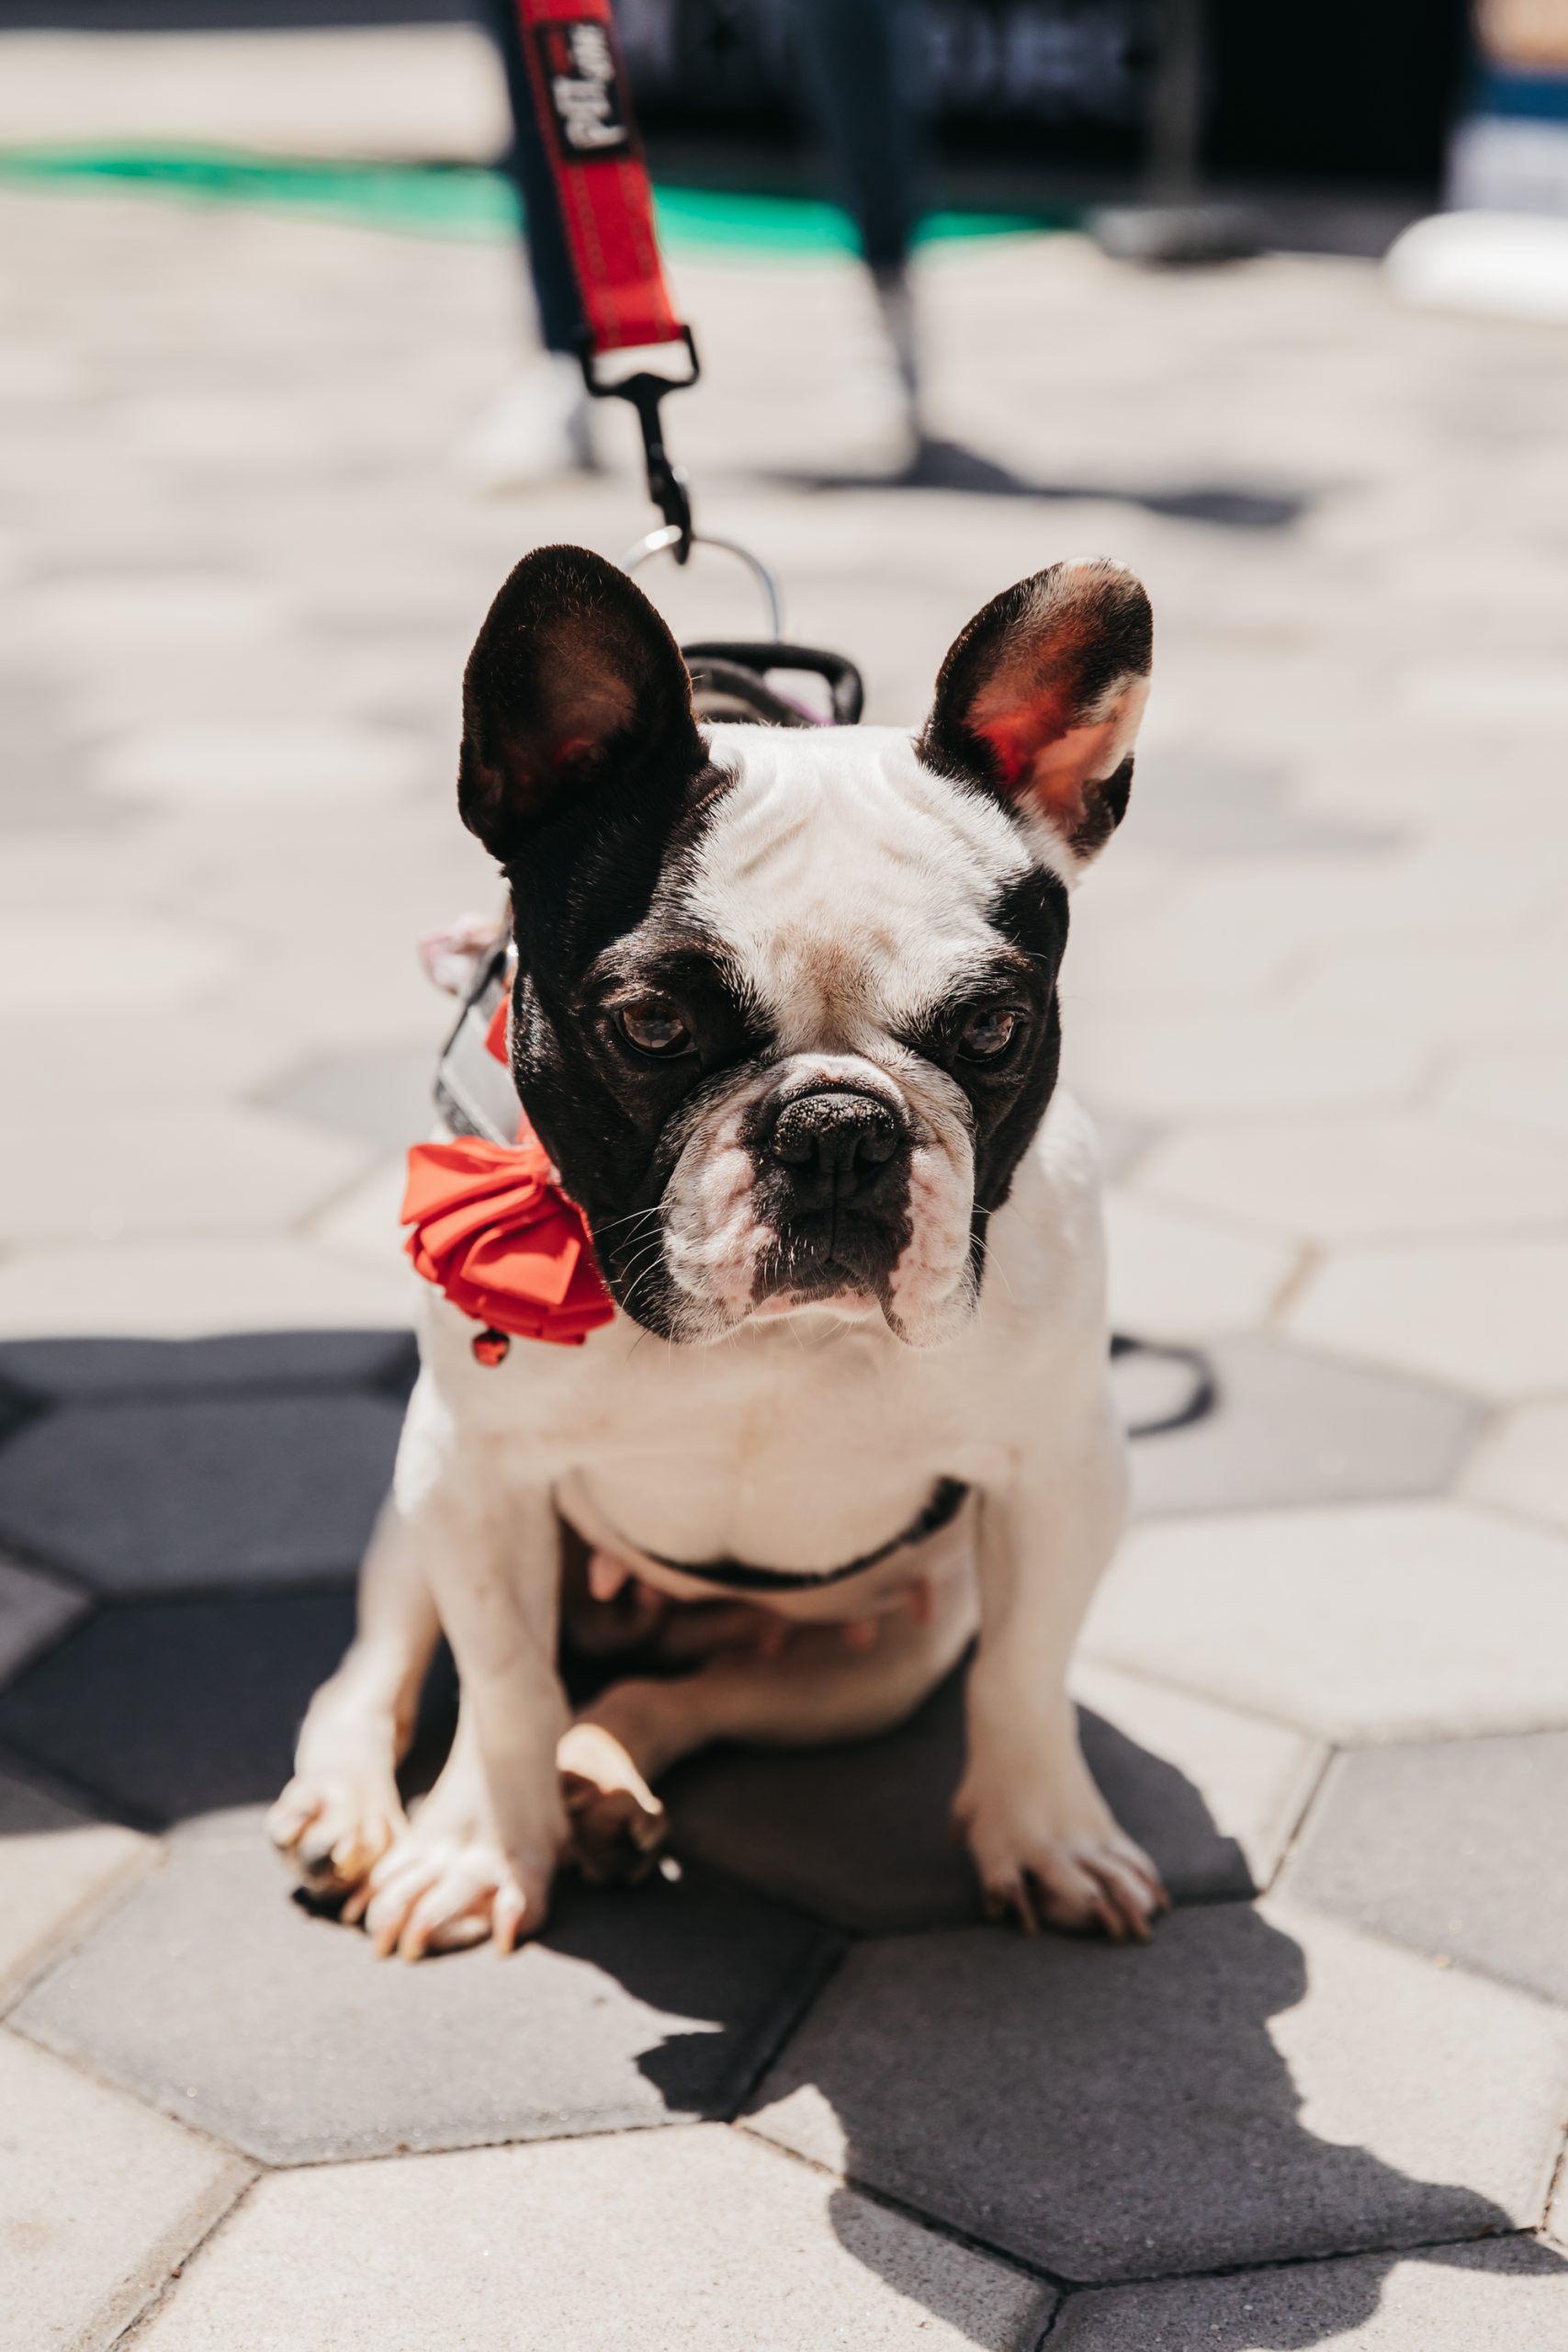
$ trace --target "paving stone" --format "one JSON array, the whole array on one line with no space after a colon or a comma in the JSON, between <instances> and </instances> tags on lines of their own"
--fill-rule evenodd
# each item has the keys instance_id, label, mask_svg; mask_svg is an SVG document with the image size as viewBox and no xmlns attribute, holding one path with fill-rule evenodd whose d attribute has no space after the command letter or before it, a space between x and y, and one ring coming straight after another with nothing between
<instances>
[{"instance_id":1,"label":"paving stone","mask_svg":"<svg viewBox=\"0 0 1568 2352\"><path fill-rule=\"evenodd\" d=\"M324 1250L406 1280L405 1232L400 1224L400 1210L407 1185L407 1159L400 1153L379 1164L309 1224L310 1238Z\"/></svg>"},{"instance_id":2,"label":"paving stone","mask_svg":"<svg viewBox=\"0 0 1568 2352\"><path fill-rule=\"evenodd\" d=\"M1503 1418L1487 1434L1466 1467L1461 1484L1468 1495L1568 1528L1568 1403L1558 1402L1522 1407Z\"/></svg>"},{"instance_id":3,"label":"paving stone","mask_svg":"<svg viewBox=\"0 0 1568 2352\"><path fill-rule=\"evenodd\" d=\"M1191 1007L1171 1013L1152 1002L1138 1010L1123 1006L1096 1014L1086 1008L1067 1031L1067 1068L1090 1096L1127 1114L1161 1122L1308 1109L1384 1108L1412 1094L1430 1059L1430 1045L1421 1030L1368 1016L1302 1014L1278 1006Z\"/></svg>"},{"instance_id":4,"label":"paving stone","mask_svg":"<svg viewBox=\"0 0 1568 2352\"><path fill-rule=\"evenodd\" d=\"M1517 1037L1493 1037L1485 1046L1464 1056L1452 1068L1443 1091L1444 1107L1468 1115L1516 1123L1523 1128L1568 1137L1568 1033L1556 1029Z\"/></svg>"},{"instance_id":5,"label":"paving stone","mask_svg":"<svg viewBox=\"0 0 1568 2352\"><path fill-rule=\"evenodd\" d=\"M29 908L9 910L0 943L0 1007L35 1013L46 1003L51 1011L91 1010L103 991L103 975L112 973L117 1007L156 1008L198 996L226 979L235 962L233 948L213 934L164 920L110 913L94 919L93 956L72 959L62 950L82 926L80 907L63 907L58 910Z\"/></svg>"},{"instance_id":6,"label":"paving stone","mask_svg":"<svg viewBox=\"0 0 1568 2352\"><path fill-rule=\"evenodd\" d=\"M430 1133L434 1118L433 1097L434 1059L424 1048L389 1047L365 1052L331 1055L314 1058L266 1091L261 1100L289 1117L355 1137L382 1151L396 1152Z\"/></svg>"},{"instance_id":7,"label":"paving stone","mask_svg":"<svg viewBox=\"0 0 1568 2352\"><path fill-rule=\"evenodd\" d=\"M1237 1338L1209 1344L1205 1351L1215 1378L1218 1400L1213 1412L1183 1427L1149 1435L1132 1449L1134 1509L1145 1517L1193 1510L1244 1510L1444 1491L1479 1420L1477 1409L1461 1396L1392 1374L1348 1365L1262 1338Z\"/></svg>"},{"instance_id":8,"label":"paving stone","mask_svg":"<svg viewBox=\"0 0 1568 2352\"><path fill-rule=\"evenodd\" d=\"M1263 1324L1299 1261L1300 1252L1292 1243L1231 1227L1145 1200L1135 1192L1112 1187L1105 1200L1112 1328L1149 1338L1181 1340Z\"/></svg>"},{"instance_id":9,"label":"paving stone","mask_svg":"<svg viewBox=\"0 0 1568 2352\"><path fill-rule=\"evenodd\" d=\"M402 1409L394 1396L345 1392L82 1404L40 1417L0 1449L0 1529L17 1546L77 1576L102 1593L126 1594L310 1581L354 1573L389 1481Z\"/></svg>"},{"instance_id":10,"label":"paving stone","mask_svg":"<svg viewBox=\"0 0 1568 2352\"><path fill-rule=\"evenodd\" d=\"M229 1105L164 1105L155 1108L114 1106L76 1114L62 1105L51 1113L49 1148L7 1169L0 1213L6 1233L14 1239L52 1238L79 1233L100 1241L124 1235L186 1234L256 1225L282 1226L320 1204L363 1170L364 1150L266 1113Z\"/></svg>"},{"instance_id":11,"label":"paving stone","mask_svg":"<svg viewBox=\"0 0 1568 2352\"><path fill-rule=\"evenodd\" d=\"M1404 1369L1505 1403L1546 1389L1568 1387L1568 1240L1548 1238L1452 1243L1445 1247L1347 1250L1331 1253L1309 1278L1285 1317L1290 1333L1307 1344Z\"/></svg>"},{"instance_id":12,"label":"paving stone","mask_svg":"<svg viewBox=\"0 0 1568 2352\"><path fill-rule=\"evenodd\" d=\"M749 2127L983 2243L1079 2281L1103 2281L1480 2234L1539 2222L1556 2152L1568 2065L1568 2020L1527 1996L1430 1964L1309 1914L1225 1905L1179 1912L1139 1951L971 1928L858 1945L755 2096Z\"/></svg>"},{"instance_id":13,"label":"paving stone","mask_svg":"<svg viewBox=\"0 0 1568 2352\"><path fill-rule=\"evenodd\" d=\"M62 1634L86 1606L83 1597L37 1571L0 1556L0 1685L6 1681L35 1654Z\"/></svg>"},{"instance_id":14,"label":"paving stone","mask_svg":"<svg viewBox=\"0 0 1568 2352\"><path fill-rule=\"evenodd\" d=\"M1335 1759L1288 1870L1288 1894L1427 1953L1450 1959L1568 2005L1568 1893L1554 1864L1568 1802L1568 1732L1371 1750Z\"/></svg>"},{"instance_id":15,"label":"paving stone","mask_svg":"<svg viewBox=\"0 0 1568 2352\"><path fill-rule=\"evenodd\" d=\"M1296 1724L1330 1742L1379 1742L1568 1727L1568 1547L1561 1539L1460 1503L1392 1503L1148 1523L1134 1530L1093 1602L1083 1640L1086 1656Z\"/></svg>"},{"instance_id":16,"label":"paving stone","mask_svg":"<svg viewBox=\"0 0 1568 2352\"><path fill-rule=\"evenodd\" d=\"M8 2034L0 2034L0 2241L6 2247L6 2294L0 2340L11 2352L93 2352L110 2344L242 2190L251 2171L241 2160Z\"/></svg>"},{"instance_id":17,"label":"paving stone","mask_svg":"<svg viewBox=\"0 0 1568 2352\"><path fill-rule=\"evenodd\" d=\"M663 1787L677 1850L852 1929L876 1933L981 1917L972 1865L948 1823L964 1761L963 1674L956 1674L905 1725L875 1742L785 1752L727 1748L688 1762ZM1318 1751L1294 1736L1118 1676L1090 1674L1081 1722L1086 1757L1118 1819L1155 1857L1178 1901L1250 1894L1256 1869L1265 1883L1315 1778Z\"/></svg>"},{"instance_id":18,"label":"paving stone","mask_svg":"<svg viewBox=\"0 0 1568 2352\"><path fill-rule=\"evenodd\" d=\"M340 1660L353 1630L353 1597L347 1586L339 1591L124 1604L92 1617L0 1695L0 1741L118 1815L149 1828L273 1799L288 1775L297 1731L312 1691Z\"/></svg>"},{"instance_id":19,"label":"paving stone","mask_svg":"<svg viewBox=\"0 0 1568 2352\"><path fill-rule=\"evenodd\" d=\"M209 726L162 723L127 730L89 763L91 778L104 792L213 807L248 800L375 800L405 793L423 780L427 760L418 742L391 730L326 724Z\"/></svg>"},{"instance_id":20,"label":"paving stone","mask_svg":"<svg viewBox=\"0 0 1568 2352\"><path fill-rule=\"evenodd\" d=\"M1568 2337L1568 2265L1550 2248L1517 2237L1493 2245L1447 2245L1399 2259L1365 2255L1288 2268L1086 2292L1071 2297L1051 2335L1052 2352L1276 2352L1277 2346L1362 2347L1362 2352L1558 2352Z\"/></svg>"},{"instance_id":21,"label":"paving stone","mask_svg":"<svg viewBox=\"0 0 1568 2352\"><path fill-rule=\"evenodd\" d=\"M607 2352L678 2341L694 2352L817 2352L829 2344L883 2348L987 2346L991 2352L1034 2352L1056 2299L1043 2284L833 2184L828 2177L718 2124L567 2143L410 2158L393 2166L355 2164L271 2177L188 2271L142 2334L144 2352L210 2352L234 2343L330 2343L333 2352L424 2352L431 2344L461 2344L467 2352L515 2352L520 2345Z\"/></svg>"},{"instance_id":22,"label":"paving stone","mask_svg":"<svg viewBox=\"0 0 1568 2352\"><path fill-rule=\"evenodd\" d=\"M1568 1216L1568 1153L1546 1141L1469 1121L1388 1115L1341 1119L1278 1119L1190 1127L1158 1143L1140 1168L1140 1187L1154 1197L1183 1202L1262 1227L1323 1240L1376 1239L1545 1223Z\"/></svg>"},{"instance_id":23,"label":"paving stone","mask_svg":"<svg viewBox=\"0 0 1568 2352\"><path fill-rule=\"evenodd\" d=\"M412 1335L389 1329L247 1332L178 1341L136 1338L50 1339L0 1343L0 1381L41 1401L66 1402L277 1390L371 1387L404 1395L418 1363Z\"/></svg>"},{"instance_id":24,"label":"paving stone","mask_svg":"<svg viewBox=\"0 0 1568 2352\"><path fill-rule=\"evenodd\" d=\"M304 1241L259 1236L240 1240L128 1241L38 1247L17 1251L0 1264L0 1321L11 1336L89 1333L181 1337L240 1330L374 1325L406 1329L414 1317L417 1278L404 1266L389 1274Z\"/></svg>"},{"instance_id":25,"label":"paving stone","mask_svg":"<svg viewBox=\"0 0 1568 2352\"><path fill-rule=\"evenodd\" d=\"M20 1986L61 1936L133 1869L150 1860L156 1849L151 1841L118 1825L98 1822L38 1787L0 1769L0 1875L4 1879L5 1901L0 1906L0 1998Z\"/></svg>"},{"instance_id":26,"label":"paving stone","mask_svg":"<svg viewBox=\"0 0 1568 2352\"><path fill-rule=\"evenodd\" d=\"M186 2120L271 2163L561 2136L731 2113L784 2036L840 1950L832 1932L754 1895L689 1874L677 1885L658 1877L638 1889L562 1886L547 1936L502 1963L481 1951L412 1968L378 1960L367 1937L304 1908L265 1842L176 1841L164 1869L141 1885L13 2013L19 2029ZM173 1982L202 1988L200 1999L170 1999Z\"/></svg>"}]
</instances>

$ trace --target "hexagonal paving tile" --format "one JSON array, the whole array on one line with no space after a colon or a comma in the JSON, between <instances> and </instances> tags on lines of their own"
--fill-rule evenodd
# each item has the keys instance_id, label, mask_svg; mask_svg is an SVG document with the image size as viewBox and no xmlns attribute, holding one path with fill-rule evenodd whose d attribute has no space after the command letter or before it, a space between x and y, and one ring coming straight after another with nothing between
<instances>
[{"instance_id":1,"label":"hexagonal paving tile","mask_svg":"<svg viewBox=\"0 0 1568 2352\"><path fill-rule=\"evenodd\" d=\"M1461 1503L1377 1504L1152 1522L1134 1530L1094 1600L1083 1635L1086 1656L1294 1723L1329 1741L1354 1743L1568 1727L1568 1541Z\"/></svg>"},{"instance_id":2,"label":"hexagonal paving tile","mask_svg":"<svg viewBox=\"0 0 1568 2352\"><path fill-rule=\"evenodd\" d=\"M1428 1953L1446 1956L1568 2005L1568 1886L1556 1864L1568 1810L1568 1732L1369 1751L1335 1759L1288 1871L1289 1894Z\"/></svg>"},{"instance_id":3,"label":"hexagonal paving tile","mask_svg":"<svg viewBox=\"0 0 1568 2352\"><path fill-rule=\"evenodd\" d=\"M4 1228L7 1238L69 1240L81 1234L112 1241L127 1235L181 1236L254 1226L280 1227L319 1205L364 1168L364 1148L265 1113L223 1103L94 1106L89 1113L58 1102L51 1107L49 1150L17 1156L7 1172Z\"/></svg>"},{"instance_id":4,"label":"hexagonal paving tile","mask_svg":"<svg viewBox=\"0 0 1568 2352\"><path fill-rule=\"evenodd\" d=\"M389 1483L402 1412L396 1399L365 1393L81 1405L36 1419L0 1448L0 1532L19 1548L73 1574L101 1592L122 1594L309 1581L354 1572Z\"/></svg>"},{"instance_id":5,"label":"hexagonal paving tile","mask_svg":"<svg viewBox=\"0 0 1568 2352\"><path fill-rule=\"evenodd\" d=\"M1152 1339L1179 1341L1262 1324L1300 1260L1299 1245L1151 1202L1131 1188L1112 1185L1104 1195L1112 1328Z\"/></svg>"},{"instance_id":6,"label":"hexagonal paving tile","mask_svg":"<svg viewBox=\"0 0 1568 2352\"><path fill-rule=\"evenodd\" d=\"M288 1777L297 1730L312 1691L338 1662L353 1630L353 1595L346 1585L339 1591L160 1602L118 1607L93 1617L0 1695L0 1742L120 1816L150 1828L273 1798Z\"/></svg>"},{"instance_id":7,"label":"hexagonal paving tile","mask_svg":"<svg viewBox=\"0 0 1568 2352\"><path fill-rule=\"evenodd\" d=\"M1349 1250L1332 1252L1306 1281L1284 1320L1292 1337L1342 1354L1401 1368L1504 1403L1545 1390L1568 1388L1568 1239L1533 1238L1455 1241L1441 1247Z\"/></svg>"},{"instance_id":8,"label":"hexagonal paving tile","mask_svg":"<svg viewBox=\"0 0 1568 2352\"><path fill-rule=\"evenodd\" d=\"M1206 1346L1218 1390L1215 1409L1184 1427L1150 1435L1133 1447L1134 1507L1143 1517L1193 1510L1238 1510L1434 1493L1445 1490L1479 1422L1478 1409L1461 1396L1392 1374L1371 1372L1259 1338L1237 1338Z\"/></svg>"},{"instance_id":9,"label":"hexagonal paving tile","mask_svg":"<svg viewBox=\"0 0 1568 2352\"><path fill-rule=\"evenodd\" d=\"M1280 1119L1190 1127L1156 1146L1139 1170L1139 1183L1151 1196L1186 1202L1264 1227L1325 1240L1374 1239L1540 1223L1568 1216L1568 1153L1543 1138L1414 1114L1359 1118Z\"/></svg>"},{"instance_id":10,"label":"hexagonal paving tile","mask_svg":"<svg viewBox=\"0 0 1568 2352\"><path fill-rule=\"evenodd\" d=\"M5 2342L21 2351L108 2346L245 2186L251 2169L239 2159L6 2032L0 2035L0 2239L6 2248Z\"/></svg>"},{"instance_id":11,"label":"hexagonal paving tile","mask_svg":"<svg viewBox=\"0 0 1568 2352\"><path fill-rule=\"evenodd\" d=\"M1486 2233L1539 2222L1556 2155L1568 2066L1568 2020L1527 1996L1429 1964L1309 1914L1226 1905L1177 1913L1141 1951L970 1928L856 1946L748 2108L750 2128L984 2243L1078 2281L1110 2280Z\"/></svg>"},{"instance_id":12,"label":"hexagonal paving tile","mask_svg":"<svg viewBox=\"0 0 1568 2352\"><path fill-rule=\"evenodd\" d=\"M261 1836L247 1823L243 1833L176 1842L164 1869L138 1889L13 2012L17 2029L270 2163L548 2137L731 2112L784 2037L840 1948L832 1932L751 1894L695 1877L601 1891L563 1884L547 1935L503 1963L480 1951L412 1966L377 1960L367 1938L303 1908Z\"/></svg>"},{"instance_id":13,"label":"hexagonal paving tile","mask_svg":"<svg viewBox=\"0 0 1568 2352\"><path fill-rule=\"evenodd\" d=\"M426 2352L430 2345L462 2345L467 2352L515 2352L520 2343L599 2352L679 2342L693 2352L815 2352L830 2344L902 2352L919 2332L923 2352L1034 2352L1056 2299L1047 2287L852 2192L741 2133L709 2125L558 2143L305 2170L267 2179L161 2306L141 2340L148 2352L207 2352L217 2344L328 2343L338 2352Z\"/></svg>"},{"instance_id":14,"label":"hexagonal paving tile","mask_svg":"<svg viewBox=\"0 0 1568 2352\"><path fill-rule=\"evenodd\" d=\"M366 1052L335 1054L313 1058L265 1091L260 1098L270 1107L299 1120L365 1141L379 1150L395 1151L430 1133L434 1116L434 1057L423 1047L388 1046Z\"/></svg>"},{"instance_id":15,"label":"hexagonal paving tile","mask_svg":"<svg viewBox=\"0 0 1568 2352\"><path fill-rule=\"evenodd\" d=\"M1522 1407L1505 1417L1489 1431L1466 1467L1461 1484L1464 1491L1483 1501L1490 1501L1568 1529L1568 1400Z\"/></svg>"},{"instance_id":16,"label":"hexagonal paving tile","mask_svg":"<svg viewBox=\"0 0 1568 2352\"><path fill-rule=\"evenodd\" d=\"M949 1826L949 1808L964 1766L963 1676L958 1674L903 1726L876 1742L784 1753L731 1749L691 1760L664 1787L676 1849L854 1930L883 1931L980 1917L974 1871ZM1119 1676L1089 1674L1082 1725L1086 1756L1118 1819L1153 1854L1178 1900L1249 1894L1255 1871L1266 1883L1319 1770L1319 1751L1295 1736Z\"/></svg>"},{"instance_id":17,"label":"hexagonal paving tile","mask_svg":"<svg viewBox=\"0 0 1568 2352\"><path fill-rule=\"evenodd\" d=\"M10 1679L30 1657L58 1637L85 1607L84 1598L51 1577L0 1556L0 1684Z\"/></svg>"},{"instance_id":18,"label":"hexagonal paving tile","mask_svg":"<svg viewBox=\"0 0 1568 2352\"><path fill-rule=\"evenodd\" d=\"M1276 2352L1277 2347L1308 2346L1355 2352L1559 2352L1568 2338L1568 2264L1549 2247L1515 2238L1494 2245L1449 2245L1399 2259L1370 2255L1266 2271L1088 2292L1071 2297L1050 2337L1052 2352Z\"/></svg>"},{"instance_id":19,"label":"hexagonal paving tile","mask_svg":"<svg viewBox=\"0 0 1568 2352\"><path fill-rule=\"evenodd\" d=\"M239 1240L197 1237L175 1240L87 1241L17 1250L0 1263L0 1322L10 1333L49 1335L65 1329L141 1338L152 1333L177 1338L244 1329L377 1325L405 1330L414 1317L417 1278L405 1264L390 1275L298 1238L254 1234Z\"/></svg>"},{"instance_id":20,"label":"hexagonal paving tile","mask_svg":"<svg viewBox=\"0 0 1568 2352\"><path fill-rule=\"evenodd\" d=\"M150 1860L157 1849L152 1842L122 1826L97 1822L38 1787L0 1770L0 1853L3 1857L5 1901L0 1906L0 1997L20 1985L59 1936L131 1870Z\"/></svg>"},{"instance_id":21,"label":"hexagonal paving tile","mask_svg":"<svg viewBox=\"0 0 1568 2352\"><path fill-rule=\"evenodd\" d=\"M322 1329L244 1332L206 1339L48 1338L0 1343L0 1380L31 1399L59 1403L175 1396L210 1396L219 1392L244 1394L272 1390L372 1387L404 1395L418 1366L412 1334L395 1330Z\"/></svg>"}]
</instances>

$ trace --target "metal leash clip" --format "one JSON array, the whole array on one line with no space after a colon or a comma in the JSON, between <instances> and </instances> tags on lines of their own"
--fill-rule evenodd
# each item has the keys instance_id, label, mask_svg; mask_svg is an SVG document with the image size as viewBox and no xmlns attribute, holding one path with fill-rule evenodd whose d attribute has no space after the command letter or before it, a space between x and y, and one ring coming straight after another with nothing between
<instances>
[{"instance_id":1,"label":"metal leash clip","mask_svg":"<svg viewBox=\"0 0 1568 2352\"><path fill-rule=\"evenodd\" d=\"M691 364L685 377L672 378L643 369L618 379L603 379L598 372L598 357L590 340L585 339L579 354L586 389L594 399L621 398L636 408L641 433L649 494L665 519L665 530L652 536L673 549L677 564L686 564L694 536L685 470L671 460L664 445L660 406L666 393L688 388L698 380L701 368L691 327L682 325L679 331Z\"/></svg>"}]
</instances>

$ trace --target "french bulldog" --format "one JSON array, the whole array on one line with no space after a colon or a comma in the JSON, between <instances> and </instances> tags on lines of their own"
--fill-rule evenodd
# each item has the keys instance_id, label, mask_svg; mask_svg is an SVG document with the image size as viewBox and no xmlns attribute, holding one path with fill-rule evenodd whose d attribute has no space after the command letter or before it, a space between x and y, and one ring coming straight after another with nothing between
<instances>
[{"instance_id":1,"label":"french bulldog","mask_svg":"<svg viewBox=\"0 0 1568 2352\"><path fill-rule=\"evenodd\" d=\"M271 1832L310 1885L340 1893L382 1951L409 1956L489 1939L506 1951L545 1921L558 1865L645 1867L663 1829L656 1783L675 1760L715 1740L784 1745L870 1738L908 1716L969 1651L966 1766L953 1802L990 1915L1142 1938L1167 1900L1154 1864L1115 1823L1084 1765L1066 1680L1076 1635L1124 1516L1124 1452L1110 1394L1099 1182L1092 1132L1060 1086L1058 982L1074 882L1123 818L1150 668L1151 611L1140 583L1111 560L1061 561L1007 590L968 623L944 660L923 728L700 725L682 654L659 615L622 571L578 548L530 553L495 597L466 670L458 809L505 874L517 959L508 1030L513 1079L566 1194L581 1208L615 1312L578 1347L513 1342L501 1363L475 1361L475 1323L431 1289L394 1484L364 1563L354 1645L310 1706ZM441 1777L410 1818L395 1776L439 1630L459 1672L459 1720ZM567 1551L566 1604L589 1629L629 1623L660 1667L615 1679L572 1720L556 1672Z\"/></svg>"}]
</instances>

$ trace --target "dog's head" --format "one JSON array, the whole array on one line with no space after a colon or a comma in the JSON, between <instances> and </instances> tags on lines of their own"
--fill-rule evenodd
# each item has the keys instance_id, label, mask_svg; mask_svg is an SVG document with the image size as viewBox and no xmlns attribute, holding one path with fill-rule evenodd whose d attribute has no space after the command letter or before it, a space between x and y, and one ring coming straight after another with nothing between
<instances>
[{"instance_id":1,"label":"dog's head","mask_svg":"<svg viewBox=\"0 0 1568 2352\"><path fill-rule=\"evenodd\" d=\"M698 726L679 649L648 601L621 571L584 550L556 547L525 558L499 593L467 665L460 812L507 872L520 959L513 1023L513 1074L538 1132L590 1223L605 1281L625 1311L670 1340L711 1341L752 1317L823 1308L847 1318L877 1316L912 1345L940 1342L974 1309L987 1217L1002 1202L1056 1081L1059 1043L1055 979L1067 933L1067 887L1122 816L1151 657L1149 605L1133 576L1109 561L1063 562L1010 589L974 618L946 656L923 731Z\"/></svg>"}]
</instances>

